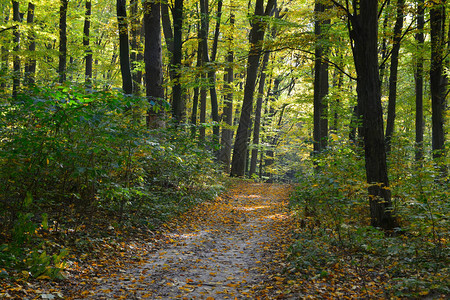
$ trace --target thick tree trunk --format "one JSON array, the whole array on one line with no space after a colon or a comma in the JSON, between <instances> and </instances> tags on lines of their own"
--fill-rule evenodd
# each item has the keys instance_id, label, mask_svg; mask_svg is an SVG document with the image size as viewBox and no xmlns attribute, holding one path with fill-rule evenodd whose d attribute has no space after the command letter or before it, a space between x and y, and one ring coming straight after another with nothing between
<instances>
[{"instance_id":1,"label":"thick tree trunk","mask_svg":"<svg viewBox=\"0 0 450 300\"><path fill-rule=\"evenodd\" d=\"M119 54L121 71L122 79L122 87L125 94L133 94L133 84L131 72L130 59L129 39L128 32L128 22L126 10L126 0L117 0L116 4L119 34Z\"/></svg>"},{"instance_id":2,"label":"thick tree trunk","mask_svg":"<svg viewBox=\"0 0 450 300\"><path fill-rule=\"evenodd\" d=\"M351 36L353 44L353 52L357 76L357 88L358 100L361 104L363 115L364 140L366 173L367 181L370 185L368 189L369 195L371 222L372 226L379 227L387 230L391 230L398 225L392 213L392 208L387 171L385 144L383 128L379 72L377 47L378 11L378 0L363 0L354 5L359 5L359 14L349 16L351 23Z\"/></svg>"},{"instance_id":3,"label":"thick tree trunk","mask_svg":"<svg viewBox=\"0 0 450 300\"><path fill-rule=\"evenodd\" d=\"M387 118L386 133L386 150L388 154L391 149L391 141L394 130L396 111L397 89L398 66L400 45L402 36L402 32L404 13L404 0L397 0L397 13L396 22L394 28L393 49L392 47L391 58L390 70L389 83L389 97Z\"/></svg>"},{"instance_id":4,"label":"thick tree trunk","mask_svg":"<svg viewBox=\"0 0 450 300\"><path fill-rule=\"evenodd\" d=\"M20 88L21 68L21 63L19 54L20 46L20 39L21 37L20 32L20 28L17 23L16 26L13 30L14 51L13 62L13 87L12 96L16 98ZM21 22L21 17L19 9L19 1L12 1L13 9L13 21L17 22Z\"/></svg>"},{"instance_id":5,"label":"thick tree trunk","mask_svg":"<svg viewBox=\"0 0 450 300\"><path fill-rule=\"evenodd\" d=\"M257 99L256 104L254 121L253 132L253 140L252 142L254 147L251 152L251 157L249 174L250 178L256 171L257 162L258 158L258 149L260 141L261 116L262 110L262 104L263 100L265 83L266 79L266 75L265 71L270 57L270 52L265 52L261 66L261 72L259 82Z\"/></svg>"},{"instance_id":6,"label":"thick tree trunk","mask_svg":"<svg viewBox=\"0 0 450 300\"><path fill-rule=\"evenodd\" d=\"M156 0L146 0L144 7L145 46L144 58L145 62L146 95L152 107L149 110L147 118L147 125L151 128L164 127L163 115L164 117L164 107L163 103L164 99L162 60L161 27L160 1Z\"/></svg>"},{"instance_id":7,"label":"thick tree trunk","mask_svg":"<svg viewBox=\"0 0 450 300\"><path fill-rule=\"evenodd\" d=\"M34 56L35 54L36 46L35 33L34 29L31 29L28 38L28 43L29 57L25 65L25 83L28 85L33 85L35 82L36 64L36 60ZM35 5L31 2L29 2L27 12L27 24L31 27L33 27L35 12Z\"/></svg>"},{"instance_id":8,"label":"thick tree trunk","mask_svg":"<svg viewBox=\"0 0 450 300\"><path fill-rule=\"evenodd\" d=\"M182 37L183 15L183 0L175 0L173 11L173 53L172 60L171 71L173 75L172 100L173 116L176 123L183 122L183 118L185 114L185 106L183 96L182 86L180 81L181 77L182 57Z\"/></svg>"},{"instance_id":9,"label":"thick tree trunk","mask_svg":"<svg viewBox=\"0 0 450 300\"><path fill-rule=\"evenodd\" d=\"M418 49L417 54L415 70L415 101L416 105L415 126L415 141L416 145L415 158L417 162L422 161L424 154L423 142L424 128L423 105L423 88L424 82L423 75L424 53L423 54L424 46L424 26L425 22L424 17L424 0L418 0L417 25L418 34L416 34L417 48Z\"/></svg>"},{"instance_id":10,"label":"thick tree trunk","mask_svg":"<svg viewBox=\"0 0 450 300\"><path fill-rule=\"evenodd\" d=\"M445 156L445 144L444 121L445 101L447 82L444 73L443 62L444 64L445 30L445 5L440 3L436 3L431 6L430 11L431 45L431 56L430 79L430 88L432 103L432 140L433 158L437 161L439 161L441 157ZM447 172L447 167L445 164L441 169L442 176L446 176Z\"/></svg>"},{"instance_id":11,"label":"thick tree trunk","mask_svg":"<svg viewBox=\"0 0 450 300\"><path fill-rule=\"evenodd\" d=\"M62 83L66 80L66 76L67 54L67 18L68 0L60 0L60 8L59 31L59 62L58 66L59 82Z\"/></svg>"},{"instance_id":12,"label":"thick tree trunk","mask_svg":"<svg viewBox=\"0 0 450 300\"><path fill-rule=\"evenodd\" d=\"M233 150L233 155L231 172L231 176L244 176L245 170L248 145L248 130L250 123L250 119L253 103L253 96L255 89L255 85L261 52L261 42L263 41L266 25L264 21L257 17L269 15L275 3L275 0L268 0L265 11L264 10L264 0L256 0L254 18L252 21L252 28L250 32L250 50L247 63L247 76L244 91L244 97L241 112L240 119Z\"/></svg>"},{"instance_id":13,"label":"thick tree trunk","mask_svg":"<svg viewBox=\"0 0 450 300\"><path fill-rule=\"evenodd\" d=\"M234 29L235 20L235 16L232 11L230 15L230 20L231 32L228 38L229 47L226 62L227 60L227 66L225 70L225 78L224 91L225 91L223 112L222 116L224 121L226 125L222 127L221 146L221 151L219 159L222 163L224 172L229 173L230 171L231 156L232 144L232 138L233 132L231 128L233 124L233 99L234 65L234 56L233 45L232 45Z\"/></svg>"},{"instance_id":14,"label":"thick tree trunk","mask_svg":"<svg viewBox=\"0 0 450 300\"><path fill-rule=\"evenodd\" d=\"M319 153L325 149L327 144L328 130L328 122L327 109L328 105L326 97L327 97L329 89L328 76L328 64L325 57L327 50L322 46L324 43L323 25L326 25L330 23L330 19L323 20L325 9L325 5L316 1L315 8L315 33L316 39L315 56L314 79L314 128L313 132L314 146L314 153Z\"/></svg>"},{"instance_id":15,"label":"thick tree trunk","mask_svg":"<svg viewBox=\"0 0 450 300\"><path fill-rule=\"evenodd\" d=\"M85 51L85 84L87 87L91 87L92 83L93 60L92 50L90 47L90 38L91 16L91 0L86 0L85 5L85 17L83 34L83 44Z\"/></svg>"}]
</instances>

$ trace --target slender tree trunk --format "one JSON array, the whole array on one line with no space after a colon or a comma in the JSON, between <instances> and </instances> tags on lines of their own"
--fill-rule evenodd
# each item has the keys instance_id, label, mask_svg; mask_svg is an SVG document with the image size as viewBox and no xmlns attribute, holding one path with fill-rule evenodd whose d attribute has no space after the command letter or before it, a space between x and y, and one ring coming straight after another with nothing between
<instances>
[{"instance_id":1,"label":"slender tree trunk","mask_svg":"<svg viewBox=\"0 0 450 300\"><path fill-rule=\"evenodd\" d=\"M18 23L21 22L21 17L19 9L19 1L12 1L13 9L13 21L17 23L15 28L13 29L14 49L13 47L14 52L13 61L13 87L12 96L16 98L20 88L21 68L21 63L19 54L20 48L20 43L21 37L20 32L20 28Z\"/></svg>"},{"instance_id":2,"label":"slender tree trunk","mask_svg":"<svg viewBox=\"0 0 450 300\"><path fill-rule=\"evenodd\" d=\"M160 1L156 0L146 0L144 7L145 44L145 64L146 93L148 100L152 106L148 113L147 120L147 125L152 128L160 127L164 126L163 118L164 114L164 108L163 104L164 98L163 80L162 61L161 25L161 18Z\"/></svg>"},{"instance_id":3,"label":"slender tree trunk","mask_svg":"<svg viewBox=\"0 0 450 300\"><path fill-rule=\"evenodd\" d=\"M424 26L425 22L424 17L424 0L418 0L417 24L417 28L418 32L416 35L417 47L417 56L415 70L415 101L416 105L415 130L416 135L415 136L416 149L415 156L416 161L422 161L424 153L423 142L424 128L423 105L423 89L424 81L423 76L424 52Z\"/></svg>"},{"instance_id":4,"label":"slender tree trunk","mask_svg":"<svg viewBox=\"0 0 450 300\"><path fill-rule=\"evenodd\" d=\"M207 75L210 94L211 106L211 111L212 119L215 124L213 126L213 139L214 143L218 144L219 140L219 128L218 121L219 123L218 106L218 102L216 89L215 84L215 70L213 69L212 71L208 71ZM200 30L202 42L203 62L205 66L210 64L209 54L208 47L208 28L209 23L208 0L200 0L201 24L201 30Z\"/></svg>"},{"instance_id":5,"label":"slender tree trunk","mask_svg":"<svg viewBox=\"0 0 450 300\"><path fill-rule=\"evenodd\" d=\"M319 153L325 149L327 144L328 130L328 123L327 108L328 106L326 97L327 97L329 88L328 77L328 64L326 61L326 54L327 50L322 46L324 42L323 26L330 23L329 19L323 21L325 10L325 5L316 1L315 8L315 15L316 19L315 24L315 34L316 38L314 78L314 129L313 133L314 143L314 153Z\"/></svg>"},{"instance_id":6,"label":"slender tree trunk","mask_svg":"<svg viewBox=\"0 0 450 300\"><path fill-rule=\"evenodd\" d=\"M265 11L264 10L264 0L256 0L254 18L252 21L252 27L250 33L250 50L247 63L247 76L244 91L244 96L239 123L234 146L231 172L231 176L244 176L246 163L246 158L248 146L248 130L250 123L250 118L252 110L255 85L261 52L261 42L263 41L266 25L263 19L257 18L263 16L268 16L275 4L275 0L268 0Z\"/></svg>"},{"instance_id":7,"label":"slender tree trunk","mask_svg":"<svg viewBox=\"0 0 450 300\"><path fill-rule=\"evenodd\" d=\"M358 100L363 110L363 119L366 175L367 181L370 185L368 189L369 195L371 222L372 226L379 227L387 230L391 230L398 225L392 213L392 206L387 171L385 144L383 125L381 101L377 44L378 40L378 21L377 17L378 11L378 0L363 0L353 4L359 8L359 13L356 9L355 14L349 16L351 27L352 48L357 75L357 88Z\"/></svg>"},{"instance_id":8,"label":"slender tree trunk","mask_svg":"<svg viewBox=\"0 0 450 300\"><path fill-rule=\"evenodd\" d=\"M265 52L261 66L261 72L259 82L257 99L256 103L254 123L253 130L253 140L252 142L254 147L251 152L251 157L249 174L250 178L256 171L257 162L258 158L258 149L260 141L261 116L262 110L262 106L265 83L266 79L266 75L265 71L270 57L270 52Z\"/></svg>"},{"instance_id":9,"label":"slender tree trunk","mask_svg":"<svg viewBox=\"0 0 450 300\"><path fill-rule=\"evenodd\" d=\"M196 84L194 88L193 103L193 105L191 117L191 134L192 138L196 138L197 124L198 105L199 101L199 92L200 88L199 88L201 77L197 76L195 77ZM197 64L196 66L197 70L200 70L202 65L202 41L199 37L197 47ZM200 30L200 26L198 26L198 30Z\"/></svg>"},{"instance_id":10,"label":"slender tree trunk","mask_svg":"<svg viewBox=\"0 0 450 300\"><path fill-rule=\"evenodd\" d=\"M129 37L128 32L128 22L126 8L126 0L117 0L116 4L119 34L119 55L121 71L122 79L122 88L125 94L133 94L133 84L131 72L130 59Z\"/></svg>"},{"instance_id":11,"label":"slender tree trunk","mask_svg":"<svg viewBox=\"0 0 450 300\"><path fill-rule=\"evenodd\" d=\"M92 5L91 0L86 0L85 5L85 17L83 34L83 44L85 52L85 85L90 88L92 85L93 61L93 57L92 50L90 47L90 38L91 16L91 9Z\"/></svg>"},{"instance_id":12,"label":"slender tree trunk","mask_svg":"<svg viewBox=\"0 0 450 300\"><path fill-rule=\"evenodd\" d=\"M25 83L28 85L33 85L35 82L36 63L36 59L34 58L36 46L35 33L34 29L31 29L28 38L29 43L28 48L30 54L25 65ZM29 2L27 12L27 24L31 27L33 27L35 11L35 5L31 2Z\"/></svg>"},{"instance_id":13,"label":"slender tree trunk","mask_svg":"<svg viewBox=\"0 0 450 300\"><path fill-rule=\"evenodd\" d=\"M233 38L235 19L235 17L232 6L232 10L230 14L230 22L231 30L228 40L229 45L228 47L227 62L227 66L225 70L225 83L224 88L225 92L223 112L222 116L224 121L226 125L222 129L221 144L222 146L220 156L220 161L222 162L224 171L229 174L230 170L231 156L232 144L232 140L233 130L230 128L233 124L233 97L234 93L233 89L234 75L234 54L232 42L233 42Z\"/></svg>"},{"instance_id":14,"label":"slender tree trunk","mask_svg":"<svg viewBox=\"0 0 450 300\"><path fill-rule=\"evenodd\" d=\"M205 141L206 137L206 130L205 126L206 120L207 97L207 90L205 86L204 85L205 80L206 82L206 78L205 74L202 74L200 80L201 84L200 89L200 120L199 137L200 141Z\"/></svg>"},{"instance_id":15,"label":"slender tree trunk","mask_svg":"<svg viewBox=\"0 0 450 300\"><path fill-rule=\"evenodd\" d=\"M387 118L386 133L386 150L388 154L391 149L391 141L394 131L396 112L397 85L399 54L402 33L404 13L404 0L397 0L397 13L396 22L394 28L393 49L392 47L391 58L390 70L389 83L389 97Z\"/></svg>"},{"instance_id":16,"label":"slender tree trunk","mask_svg":"<svg viewBox=\"0 0 450 300\"><path fill-rule=\"evenodd\" d=\"M130 0L131 29L131 44L130 42L131 50L130 57L131 65L131 69L133 85L133 95L139 95L140 93L142 82L142 71L139 70L139 63L141 62L142 56L141 40L140 40L142 29L141 15L139 8L139 1L135 0Z\"/></svg>"},{"instance_id":17,"label":"slender tree trunk","mask_svg":"<svg viewBox=\"0 0 450 300\"><path fill-rule=\"evenodd\" d=\"M60 8L59 31L59 61L58 68L59 78L59 82L62 83L66 80L66 76L67 54L67 18L68 0L60 0Z\"/></svg>"},{"instance_id":18,"label":"slender tree trunk","mask_svg":"<svg viewBox=\"0 0 450 300\"><path fill-rule=\"evenodd\" d=\"M447 83L444 73L443 65L444 63L445 29L445 0L440 3L434 3L430 9L431 46L430 88L432 103L432 140L433 158L438 161L445 156L445 144L444 119L446 87ZM442 176L445 177L447 173L447 167L445 164L441 169Z\"/></svg>"}]
</instances>

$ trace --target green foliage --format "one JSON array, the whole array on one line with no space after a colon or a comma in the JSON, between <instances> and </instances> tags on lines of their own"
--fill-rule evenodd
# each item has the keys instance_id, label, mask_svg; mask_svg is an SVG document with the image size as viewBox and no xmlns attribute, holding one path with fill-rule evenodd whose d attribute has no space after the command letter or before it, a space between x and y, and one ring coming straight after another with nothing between
<instances>
[{"instance_id":1,"label":"green foliage","mask_svg":"<svg viewBox=\"0 0 450 300\"><path fill-rule=\"evenodd\" d=\"M292 206L297 213L303 227L291 249L292 265L308 277L320 276L324 271L330 273L336 263L352 262L353 266L360 272L369 274L373 270L388 275L389 280L379 283L386 295L402 297L417 297L421 295L437 293L448 293L448 238L449 193L448 183L439 178L440 170L431 159L424 160L421 165L414 163L412 158L408 159L408 153L413 156L414 152L399 138L393 148L390 158L391 189L395 215L400 221L401 230L388 234L370 226L363 160L358 154L362 151L348 144L337 145L329 152L315 157L316 171L301 175L297 189L293 195Z\"/></svg>"},{"instance_id":2,"label":"green foliage","mask_svg":"<svg viewBox=\"0 0 450 300\"><path fill-rule=\"evenodd\" d=\"M81 87L64 85L45 88L35 88L4 104L0 112L0 182L5 183L0 186L0 222L6 225L1 232L9 243L0 250L0 260L10 267L15 266L28 271L35 277L59 278L65 253L58 244L48 252L40 241L41 235L47 233L65 236L68 242L68 231L76 232L80 222L92 222L92 218L104 218L108 224L125 225L143 224L152 229L169 217L218 192L215 184L218 173L211 153L197 144L185 133L171 128L151 130L145 125L145 116L148 106L146 99L129 97L116 92L86 91ZM29 245L22 251L16 246Z\"/></svg>"}]
</instances>

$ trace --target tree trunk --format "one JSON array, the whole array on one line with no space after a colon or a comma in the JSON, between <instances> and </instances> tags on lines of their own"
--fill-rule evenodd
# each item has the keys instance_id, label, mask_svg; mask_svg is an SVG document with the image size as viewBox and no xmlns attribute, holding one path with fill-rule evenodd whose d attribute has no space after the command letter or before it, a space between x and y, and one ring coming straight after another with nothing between
<instances>
[{"instance_id":1,"label":"tree trunk","mask_svg":"<svg viewBox=\"0 0 450 300\"><path fill-rule=\"evenodd\" d=\"M445 35L444 31L445 27L445 6L441 3L434 3L430 9L431 47L430 85L431 98L432 102L432 142L433 158L438 162L441 157L445 157L445 146L444 117L445 106L446 86L447 84L443 69L444 57ZM441 166L441 174L444 178L447 173L447 166Z\"/></svg>"},{"instance_id":2,"label":"tree trunk","mask_svg":"<svg viewBox=\"0 0 450 300\"><path fill-rule=\"evenodd\" d=\"M415 70L415 101L416 105L415 126L415 139L416 147L415 158L417 162L422 161L424 154L423 142L424 128L423 105L423 88L424 82L423 78L424 50L424 26L425 22L424 17L424 0L418 0L417 25L418 34L416 34L417 48L418 49Z\"/></svg>"},{"instance_id":3,"label":"tree trunk","mask_svg":"<svg viewBox=\"0 0 450 300\"><path fill-rule=\"evenodd\" d=\"M145 65L146 93L148 100L152 106L149 110L147 118L147 125L151 128L156 128L164 126L163 118L165 109L163 105L164 97L163 81L162 60L161 27L160 1L156 0L146 0L144 7L145 47L144 58L145 56Z\"/></svg>"},{"instance_id":4,"label":"tree trunk","mask_svg":"<svg viewBox=\"0 0 450 300\"><path fill-rule=\"evenodd\" d=\"M387 118L386 133L386 150L388 154L391 149L391 141L394 130L396 111L397 87L398 68L399 56L400 45L402 36L402 32L404 13L404 0L397 0L397 13L396 22L394 28L393 49L392 47L391 58L390 70L389 83L389 97Z\"/></svg>"},{"instance_id":5,"label":"tree trunk","mask_svg":"<svg viewBox=\"0 0 450 300\"><path fill-rule=\"evenodd\" d=\"M66 76L67 54L67 18L68 0L60 0L60 8L59 31L59 62L58 66L59 82L62 83L66 80Z\"/></svg>"},{"instance_id":6,"label":"tree trunk","mask_svg":"<svg viewBox=\"0 0 450 300\"><path fill-rule=\"evenodd\" d=\"M21 63L19 54L20 46L20 28L17 23L16 26L13 30L14 43L13 70L13 87L12 96L16 98L20 88L21 68ZM13 21L17 22L21 22L21 17L19 9L19 1L12 1L13 9Z\"/></svg>"},{"instance_id":7,"label":"tree trunk","mask_svg":"<svg viewBox=\"0 0 450 300\"><path fill-rule=\"evenodd\" d=\"M30 54L25 65L25 83L28 85L33 85L35 82L36 63L36 59L34 58L36 46L35 33L34 29L31 29L28 38L29 43L28 48ZM27 24L31 27L33 27L35 11L35 5L31 2L29 2L27 12Z\"/></svg>"},{"instance_id":8,"label":"tree trunk","mask_svg":"<svg viewBox=\"0 0 450 300\"><path fill-rule=\"evenodd\" d=\"M141 60L142 56L141 40L140 40L142 28L141 16L139 8L139 1L135 0L130 0L131 29L131 44L130 42L131 49L130 58L131 66L131 70L133 85L133 95L139 95L140 93L142 81L142 71L140 71L138 67Z\"/></svg>"},{"instance_id":9,"label":"tree trunk","mask_svg":"<svg viewBox=\"0 0 450 300\"><path fill-rule=\"evenodd\" d=\"M173 53L171 67L171 71L173 75L172 100L173 117L176 123L179 123L183 121L184 111L184 102L181 82L180 81L181 76L182 58L182 38L183 16L183 0L175 0L173 11Z\"/></svg>"},{"instance_id":10,"label":"tree trunk","mask_svg":"<svg viewBox=\"0 0 450 300\"><path fill-rule=\"evenodd\" d=\"M261 66L261 72L259 82L257 99L256 103L254 123L253 130L253 140L252 142L254 147L251 152L251 157L249 174L250 178L256 171L257 162L258 158L258 149L260 140L261 117L263 97L266 78L266 67L268 63L270 55L270 52L265 52Z\"/></svg>"},{"instance_id":11,"label":"tree trunk","mask_svg":"<svg viewBox=\"0 0 450 300\"><path fill-rule=\"evenodd\" d=\"M200 88L199 87L201 78L202 77L197 75L195 79L196 84L194 88L193 103L193 105L191 117L191 134L192 138L196 138L197 124L198 105L199 101L199 92ZM200 70L202 65L202 41L199 37L197 47L197 62L196 66L197 70ZM198 30L200 30L200 26L198 26Z\"/></svg>"},{"instance_id":12,"label":"tree trunk","mask_svg":"<svg viewBox=\"0 0 450 300\"><path fill-rule=\"evenodd\" d=\"M370 185L368 189L369 195L371 222L372 226L379 227L387 230L391 230L398 225L392 213L391 195L389 188L383 127L378 58L377 46L378 12L378 0L363 0L353 4L359 7L359 13L354 15L349 16L351 24L350 32L352 41L352 47L357 76L357 87L358 101L362 107L364 135L365 157L366 175L367 181Z\"/></svg>"},{"instance_id":13,"label":"tree trunk","mask_svg":"<svg viewBox=\"0 0 450 300\"><path fill-rule=\"evenodd\" d=\"M328 133L327 99L326 99L329 90L328 75L328 64L325 57L327 50L322 46L324 43L323 25L326 25L330 23L330 19L322 20L325 12L325 5L316 1L315 8L315 34L316 38L315 57L314 80L314 128L313 132L314 146L314 153L319 153L326 149Z\"/></svg>"},{"instance_id":14,"label":"tree trunk","mask_svg":"<svg viewBox=\"0 0 450 300\"><path fill-rule=\"evenodd\" d=\"M219 128L218 121L219 123L218 108L218 102L216 89L215 84L215 71L212 67L211 70L207 72L209 91L210 91L211 111L212 119L215 124L213 126L213 143L218 145L219 139ZM208 43L208 28L209 23L208 0L200 0L201 24L200 37L202 40L202 48L203 55L202 55L204 66L208 66L211 62L209 58Z\"/></svg>"},{"instance_id":15,"label":"tree trunk","mask_svg":"<svg viewBox=\"0 0 450 300\"><path fill-rule=\"evenodd\" d=\"M221 151L219 159L222 163L224 172L229 173L230 171L231 154L232 146L232 139L233 131L230 129L233 124L233 99L234 65L234 54L232 42L233 42L233 37L235 20L235 16L233 10L230 14L230 19L231 33L229 34L228 41L229 44L227 58L226 57L227 65L225 71L224 82L225 80L224 89L225 93L224 100L224 104L222 116L224 121L226 125L222 127L221 146Z\"/></svg>"},{"instance_id":16,"label":"tree trunk","mask_svg":"<svg viewBox=\"0 0 450 300\"><path fill-rule=\"evenodd\" d=\"M91 16L91 0L86 0L85 5L85 17L83 34L83 44L85 52L85 85L90 88L92 85L93 58L92 50L90 47L90 38Z\"/></svg>"},{"instance_id":17,"label":"tree trunk","mask_svg":"<svg viewBox=\"0 0 450 300\"><path fill-rule=\"evenodd\" d=\"M125 94L133 94L133 84L131 72L130 59L129 41L128 30L128 22L126 10L126 0L117 0L116 4L119 34L119 55L121 71L122 79L122 88Z\"/></svg>"},{"instance_id":18,"label":"tree trunk","mask_svg":"<svg viewBox=\"0 0 450 300\"><path fill-rule=\"evenodd\" d=\"M254 18L252 21L252 27L250 33L250 50L247 63L247 76L244 91L244 96L239 123L234 146L231 172L230 176L244 176L246 163L246 158L248 146L248 130L250 123L250 119L253 103L253 97L259 62L261 54L261 42L263 41L266 25L263 19L257 17L269 15L275 3L275 0L268 0L265 11L264 10L264 0L256 0Z\"/></svg>"}]
</instances>

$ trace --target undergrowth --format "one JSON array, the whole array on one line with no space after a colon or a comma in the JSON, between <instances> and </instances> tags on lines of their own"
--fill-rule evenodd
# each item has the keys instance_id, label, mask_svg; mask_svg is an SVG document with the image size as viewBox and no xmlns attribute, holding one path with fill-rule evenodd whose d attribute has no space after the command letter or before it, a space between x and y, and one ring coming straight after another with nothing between
<instances>
[{"instance_id":1,"label":"undergrowth","mask_svg":"<svg viewBox=\"0 0 450 300\"><path fill-rule=\"evenodd\" d=\"M338 274L337 267L347 269L343 279L353 276L360 279L366 296L370 298L415 298L429 296L442 299L449 294L449 254L448 239L450 226L448 217L450 211L448 179L439 179L439 170L431 160L424 160L419 166L407 153L414 154L414 149L405 149L406 145L399 141L390 155L389 166L391 189L395 216L400 222L400 228L395 232L389 234L370 226L370 219L364 169L364 158L361 150L349 144L342 144L315 159L316 170L299 174L297 189L293 194L291 204L299 219L302 229L297 232L296 241L291 248L292 271L301 277L311 279L322 278Z\"/></svg>"},{"instance_id":2,"label":"undergrowth","mask_svg":"<svg viewBox=\"0 0 450 300\"><path fill-rule=\"evenodd\" d=\"M199 145L184 131L170 127L150 130L146 127L145 116L148 106L146 99L129 97L117 92L95 91L86 92L83 88L71 86L53 86L49 88L36 88L13 99L2 99L0 115L0 208L0 276L6 278L11 276L58 279L64 277L65 257L70 253L90 252L92 241L112 236L122 241L127 238L121 234L134 230L154 230L163 222L205 199L213 198L222 188L217 179L219 174L211 152L203 145Z\"/></svg>"}]
</instances>

